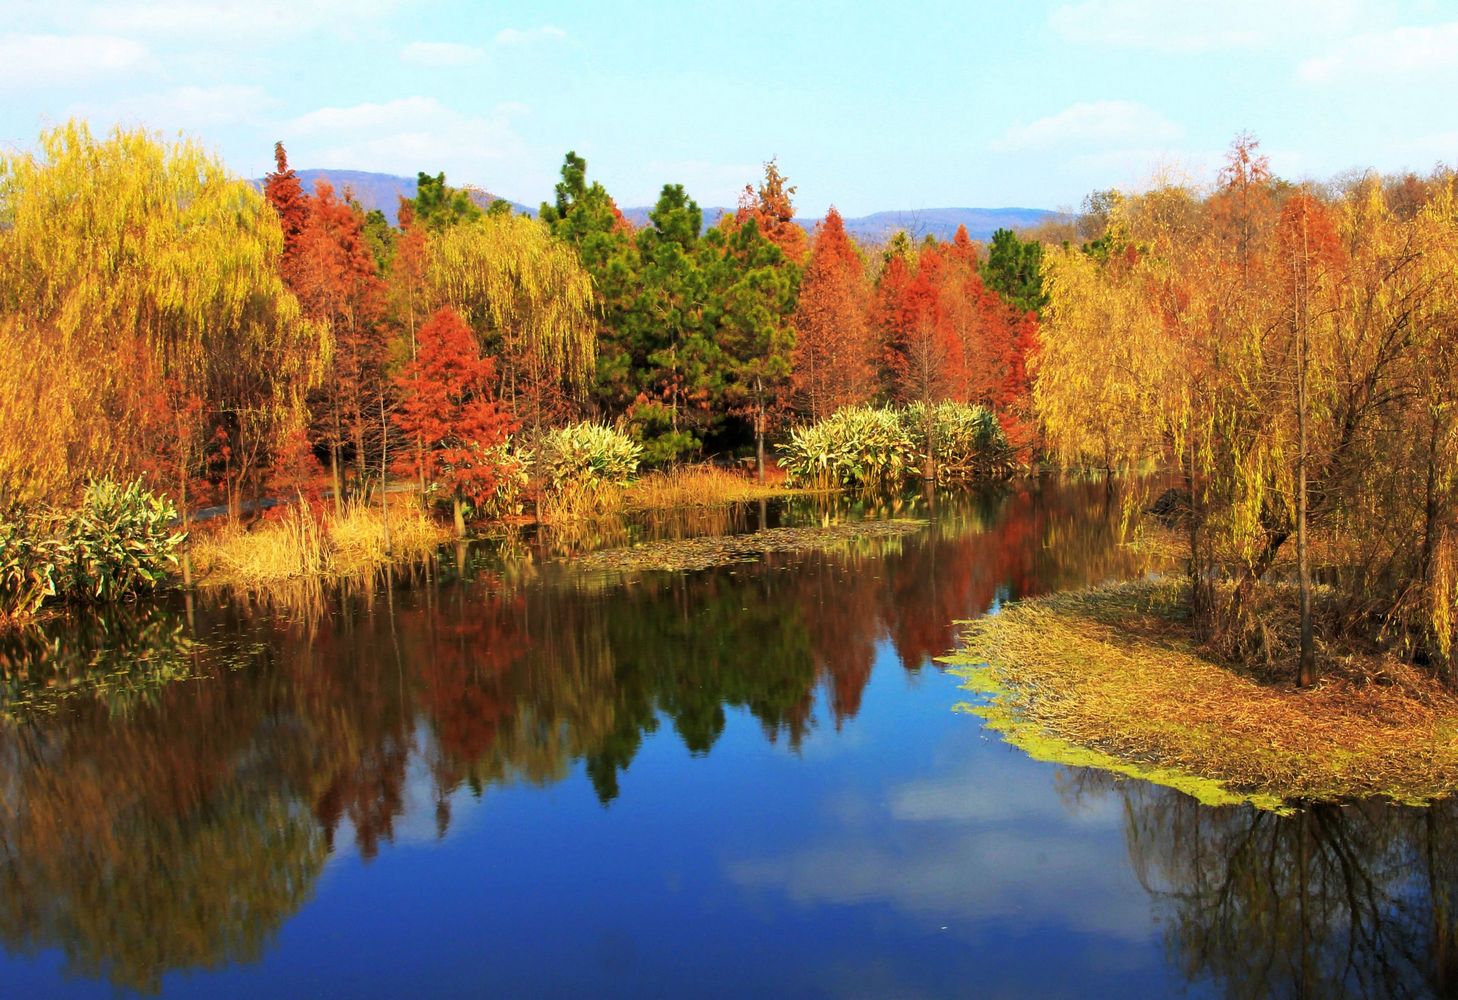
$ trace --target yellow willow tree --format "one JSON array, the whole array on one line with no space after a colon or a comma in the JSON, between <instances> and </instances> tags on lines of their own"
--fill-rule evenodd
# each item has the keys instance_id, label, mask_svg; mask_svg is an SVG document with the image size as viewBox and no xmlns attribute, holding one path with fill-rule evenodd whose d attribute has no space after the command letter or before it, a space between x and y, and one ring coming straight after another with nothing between
<instances>
[{"instance_id":1,"label":"yellow willow tree","mask_svg":"<svg viewBox=\"0 0 1458 1000\"><path fill-rule=\"evenodd\" d=\"M1375 178L1364 179L1340 205L1341 235L1351 263L1339 307L1335 352L1338 376L1343 388L1341 427L1357 424L1362 429L1344 462L1352 487L1333 517L1344 541L1351 580L1352 614L1380 615L1384 630L1402 642L1406 653L1426 658L1451 680L1458 600L1458 360L1458 209L1451 183L1436 186L1430 201L1408 220L1395 213Z\"/></svg>"},{"instance_id":2,"label":"yellow willow tree","mask_svg":"<svg viewBox=\"0 0 1458 1000\"><path fill-rule=\"evenodd\" d=\"M82 124L73 122L42 134L35 153L0 154L0 428L0 495L13 500L63 499L92 475L129 475L154 467L158 453L174 454L168 484L182 500L209 434L216 431L232 509L244 484L255 481L275 436L302 421L305 389L318 380L329 346L325 336L300 319L298 305L277 276L283 238L276 218L256 189L228 174L218 160L191 141L167 144L144 131L116 130L100 141Z\"/></svg>"},{"instance_id":3,"label":"yellow willow tree","mask_svg":"<svg viewBox=\"0 0 1458 1000\"><path fill-rule=\"evenodd\" d=\"M1458 234L1452 185L1435 184L1427 204L1404 217L1388 208L1380 183L1367 178L1333 199L1305 189L1276 186L1244 199L1240 227L1225 226L1232 195L1220 187L1204 201L1166 188L1118 201L1110 233L1084 251L1062 249L1044 258L1049 304L1042 329L1035 398L1053 449L1067 462L1121 468L1154 458L1181 475L1187 488L1192 608L1207 634L1225 653L1270 664L1289 658L1303 685L1317 677L1318 616L1327 640L1356 635L1451 672L1458 577ZM1295 590L1264 582L1287 541L1297 548ZM1289 646L1267 612L1288 602L1299 612L1300 642ZM1316 571L1331 585L1317 592Z\"/></svg>"},{"instance_id":4,"label":"yellow willow tree","mask_svg":"<svg viewBox=\"0 0 1458 1000\"><path fill-rule=\"evenodd\" d=\"M1031 366L1035 376L1034 400L1051 449L1067 463L1111 471L1136 469L1162 457L1168 418L1166 411L1171 345L1148 301L1152 267L1133 247L1102 261L1074 247L1048 249L1043 264L1044 287L1049 299L1038 331L1038 348Z\"/></svg>"},{"instance_id":5,"label":"yellow willow tree","mask_svg":"<svg viewBox=\"0 0 1458 1000\"><path fill-rule=\"evenodd\" d=\"M436 299L454 307L471 324L486 352L500 355L504 399L520 423L539 431L544 423L570 409L570 400L584 389L595 366L596 348L593 283L570 245L554 237L540 222L523 216L491 215L450 227L430 237L428 278Z\"/></svg>"}]
</instances>

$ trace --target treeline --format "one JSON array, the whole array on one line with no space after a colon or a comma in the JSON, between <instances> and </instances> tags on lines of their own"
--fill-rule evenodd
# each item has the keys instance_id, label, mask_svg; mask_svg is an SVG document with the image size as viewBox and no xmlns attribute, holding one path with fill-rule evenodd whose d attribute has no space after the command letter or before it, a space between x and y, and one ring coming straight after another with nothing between
<instances>
[{"instance_id":1,"label":"treeline","mask_svg":"<svg viewBox=\"0 0 1458 1000\"><path fill-rule=\"evenodd\" d=\"M1292 185L1273 176L1254 139L1242 135L1212 191L1165 183L1137 195L1105 194L1096 236L1049 250L1043 269L1047 295L1037 363L1036 406L1049 444L1063 460L1108 468L1164 467L1179 472L1184 488L1164 505L1187 529L1192 611L1216 646L1252 663L1297 663L1302 684L1315 680L1320 657L1383 649L1451 676L1458 619L1458 198L1452 171L1387 181L1370 173L1328 185ZM1296 622L1288 643L1279 621L1290 611Z\"/></svg>"},{"instance_id":2,"label":"treeline","mask_svg":"<svg viewBox=\"0 0 1458 1000\"><path fill-rule=\"evenodd\" d=\"M551 429L584 421L610 424L636 441L648 465L757 451L762 466L766 439L848 404L963 401L992 407L1019 445L1032 439L1027 357L1035 334L1037 248L1002 232L985 258L963 230L950 244L899 236L882 249L856 246L833 209L812 237L793 222L792 188L772 162L735 211L704 232L702 212L680 185L666 185L646 227L635 230L577 155L568 153L554 200L536 219L511 215L505 201L483 208L440 176L421 175L417 196L401 205L398 228L323 182L306 194L280 146L261 193L190 141L167 145L144 132L115 131L103 141L75 122L42 134L38 152L0 156L0 505L70 501L92 477L141 478L186 509L222 501L236 519L249 499L330 485L336 504L393 476L407 477L463 512L488 513L530 472L534 445Z\"/></svg>"}]
</instances>

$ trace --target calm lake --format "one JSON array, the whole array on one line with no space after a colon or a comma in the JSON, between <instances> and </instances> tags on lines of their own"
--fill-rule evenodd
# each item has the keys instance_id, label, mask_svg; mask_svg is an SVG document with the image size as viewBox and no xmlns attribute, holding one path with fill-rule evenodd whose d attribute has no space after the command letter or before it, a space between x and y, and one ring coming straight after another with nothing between
<instances>
[{"instance_id":1,"label":"calm lake","mask_svg":"<svg viewBox=\"0 0 1458 1000\"><path fill-rule=\"evenodd\" d=\"M0 996L87 997L136 992L181 997L386 997L1429 996L1458 991L1458 808L1316 806L1286 819L1244 808L1209 809L1170 789L1030 760L955 707L968 696L933 660L955 646L955 621L987 613L1006 600L1142 573L1140 557L1115 543L1121 503L1100 483L1047 481L862 511L843 500L706 512L475 546L384 584L270 606L236 600L180 598L5 639L0 654L11 676L0 734ZM584 573L559 556L588 545L889 515L928 518L925 531L689 573Z\"/></svg>"}]
</instances>

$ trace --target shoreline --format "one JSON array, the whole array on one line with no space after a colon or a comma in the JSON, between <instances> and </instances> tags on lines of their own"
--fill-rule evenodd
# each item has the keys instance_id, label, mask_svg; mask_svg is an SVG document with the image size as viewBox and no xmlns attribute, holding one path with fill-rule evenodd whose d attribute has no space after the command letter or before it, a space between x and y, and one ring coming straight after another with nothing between
<instances>
[{"instance_id":1,"label":"shoreline","mask_svg":"<svg viewBox=\"0 0 1458 1000\"><path fill-rule=\"evenodd\" d=\"M957 708L980 716L1001 738L1039 760L1104 769L1174 787L1212 805L1244 802L1272 811L1289 811L1299 802L1384 798L1411 804L1431 802L1458 791L1458 694L1404 675L1366 684L1335 676L1307 689L1260 679L1203 651L1182 614L1179 583L1156 579L1060 593L1007 605L988 617L966 623L958 650L941 659L977 698Z\"/></svg>"}]
</instances>

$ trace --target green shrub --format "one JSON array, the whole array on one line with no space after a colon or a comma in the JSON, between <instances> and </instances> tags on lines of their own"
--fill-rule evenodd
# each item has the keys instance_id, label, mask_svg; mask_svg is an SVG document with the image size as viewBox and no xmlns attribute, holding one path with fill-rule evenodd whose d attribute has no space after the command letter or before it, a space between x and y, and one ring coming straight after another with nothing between
<instances>
[{"instance_id":1,"label":"green shrub","mask_svg":"<svg viewBox=\"0 0 1458 1000\"><path fill-rule=\"evenodd\" d=\"M871 490L897 489L921 475L927 431L931 430L937 482L941 484L1009 475L1013 468L1012 451L994 415L984 407L946 401L933 405L915 404L902 408L844 407L818 423L791 431L790 440L779 446L780 461L793 485L838 486Z\"/></svg>"},{"instance_id":2,"label":"green shrub","mask_svg":"<svg viewBox=\"0 0 1458 1000\"><path fill-rule=\"evenodd\" d=\"M112 601L148 591L165 581L178 564L178 550L186 535L171 529L178 516L172 502L142 489L140 480L125 485L107 480L92 483L86 488L80 507L66 519L62 544L64 563L64 587L69 597L82 601Z\"/></svg>"},{"instance_id":3,"label":"green shrub","mask_svg":"<svg viewBox=\"0 0 1458 1000\"><path fill-rule=\"evenodd\" d=\"M789 441L779 446L780 462L792 484L816 486L840 486L876 489L899 487L916 467L915 447L896 411L890 408L853 407L841 409L816 424L792 430Z\"/></svg>"},{"instance_id":4,"label":"green shrub","mask_svg":"<svg viewBox=\"0 0 1458 1000\"><path fill-rule=\"evenodd\" d=\"M611 427L593 423L579 423L550 431L541 440L538 451L539 465L549 491L561 492L576 487L625 486L635 478L642 455L642 447L629 436Z\"/></svg>"},{"instance_id":5,"label":"green shrub","mask_svg":"<svg viewBox=\"0 0 1458 1000\"><path fill-rule=\"evenodd\" d=\"M15 507L0 515L0 618L17 619L31 615L50 597L81 602L113 601L155 589L178 566L178 549L186 535L171 530L177 514L171 502L142 489L139 481L127 485L102 480L88 485L78 508L68 513Z\"/></svg>"},{"instance_id":6,"label":"green shrub","mask_svg":"<svg viewBox=\"0 0 1458 1000\"><path fill-rule=\"evenodd\" d=\"M1011 475L1014 468L1013 452L994 414L984 406L946 401L929 406L915 402L901 411L902 421L919 455L924 455L928 410L930 410L935 476L939 485Z\"/></svg>"}]
</instances>

